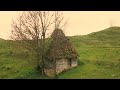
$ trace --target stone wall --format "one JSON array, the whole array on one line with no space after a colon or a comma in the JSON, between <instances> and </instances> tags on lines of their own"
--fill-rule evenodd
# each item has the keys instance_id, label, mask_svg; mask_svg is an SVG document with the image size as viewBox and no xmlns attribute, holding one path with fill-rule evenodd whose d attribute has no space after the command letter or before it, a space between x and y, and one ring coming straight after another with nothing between
<instances>
[{"instance_id":1,"label":"stone wall","mask_svg":"<svg viewBox=\"0 0 120 90\"><path fill-rule=\"evenodd\" d=\"M72 60L72 67L76 67L77 65L77 60Z\"/></svg>"},{"instance_id":2,"label":"stone wall","mask_svg":"<svg viewBox=\"0 0 120 90\"><path fill-rule=\"evenodd\" d=\"M71 66L70 68L69 61L68 59L59 59L57 60L56 61L56 74L58 74L65 70L67 70L73 67L76 67L77 65L77 60L72 60L71 65ZM49 76L50 76L54 75L54 71L52 67L49 67L45 69L45 73ZM50 66L52 65L51 63Z\"/></svg>"},{"instance_id":3,"label":"stone wall","mask_svg":"<svg viewBox=\"0 0 120 90\"><path fill-rule=\"evenodd\" d=\"M57 60L56 65L56 70L57 74L63 71L64 70L65 70L69 69L68 62L68 60L66 59L59 59L61 60Z\"/></svg>"},{"instance_id":4,"label":"stone wall","mask_svg":"<svg viewBox=\"0 0 120 90\"><path fill-rule=\"evenodd\" d=\"M44 69L46 75L49 76L53 76L54 74L54 70L50 68L51 69Z\"/></svg>"}]
</instances>

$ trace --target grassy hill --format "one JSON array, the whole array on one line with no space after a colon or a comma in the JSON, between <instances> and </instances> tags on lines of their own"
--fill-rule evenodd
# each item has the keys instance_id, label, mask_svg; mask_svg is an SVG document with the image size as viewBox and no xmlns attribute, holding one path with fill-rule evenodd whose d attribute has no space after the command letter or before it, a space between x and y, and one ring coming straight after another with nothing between
<instances>
[{"instance_id":1,"label":"grassy hill","mask_svg":"<svg viewBox=\"0 0 120 90\"><path fill-rule=\"evenodd\" d=\"M120 27L111 27L109 28L108 28L104 30L102 30L98 32L94 32L87 35L81 36L76 36L70 37L71 41L77 46L89 46L87 47L91 46L96 47L94 46L98 47L101 46L99 47L104 46L102 47L107 47L111 46L109 47L113 46L117 47L118 46L119 48L120 44ZM82 41L80 42L78 44L78 41Z\"/></svg>"},{"instance_id":2,"label":"grassy hill","mask_svg":"<svg viewBox=\"0 0 120 90\"><path fill-rule=\"evenodd\" d=\"M29 54L28 51L25 50L19 46L20 47L17 47L15 41L5 40L0 40L0 79L5 79L3 78L8 79L6 78L10 79L8 78L12 79L17 78L15 79L19 78L17 79L21 78L25 78L29 77L27 78L34 77L34 78L38 77L40 78L38 73L33 69L35 69L34 66L35 68L34 62L34 58L31 57L33 56Z\"/></svg>"},{"instance_id":3,"label":"grassy hill","mask_svg":"<svg viewBox=\"0 0 120 90\"><path fill-rule=\"evenodd\" d=\"M111 27L104 30L102 30L98 32L94 32L90 34L81 36L75 36L69 37L69 38L71 42L74 46L80 56L79 59L80 60L79 63L78 67L72 69L62 73L59 76L58 74L58 79L81 79L93 78L91 79L99 78L97 79L102 78L106 79L107 78L114 79L119 78L120 80L120 27ZM24 78L28 78L39 79L41 78L39 74L35 69L34 58L26 51L22 48L18 47L20 48L15 47L15 42L13 41L4 40L0 39L0 73L0 78L19 78L17 79Z\"/></svg>"},{"instance_id":4,"label":"grassy hill","mask_svg":"<svg viewBox=\"0 0 120 90\"><path fill-rule=\"evenodd\" d=\"M81 60L82 64L78 66L78 67L71 70L67 72L60 75L59 77L62 78L85 78L83 79L89 78L93 78L91 79L98 78L111 78L109 79L116 78L120 78L120 27L111 27L104 30L98 31L100 32L95 32L87 35L81 36L76 36L70 37L70 41L72 42L80 56L79 59Z\"/></svg>"}]
</instances>

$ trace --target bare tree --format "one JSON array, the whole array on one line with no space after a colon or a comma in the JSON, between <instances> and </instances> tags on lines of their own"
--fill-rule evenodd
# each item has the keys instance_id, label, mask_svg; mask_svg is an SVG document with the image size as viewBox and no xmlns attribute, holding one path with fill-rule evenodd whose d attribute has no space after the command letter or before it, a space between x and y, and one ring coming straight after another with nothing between
<instances>
[{"instance_id":1,"label":"bare tree","mask_svg":"<svg viewBox=\"0 0 120 90\"><path fill-rule=\"evenodd\" d=\"M48 11L24 11L18 18L16 21L13 21L12 26L12 33L11 37L12 39L17 41L18 42L27 49L35 54L36 59L39 67L40 67L42 74L43 77L45 75L44 68L45 51L47 46L46 37L48 29L49 30L53 30L53 24L54 25L56 26L55 29L60 27L61 26L61 27L65 26L66 23L62 25L62 26L60 25L63 20L63 18L62 14L61 14L57 12L57 15L56 12ZM52 29L50 29L51 27Z\"/></svg>"},{"instance_id":2,"label":"bare tree","mask_svg":"<svg viewBox=\"0 0 120 90\"><path fill-rule=\"evenodd\" d=\"M55 29L59 29L66 30L62 28L65 28L67 26L68 22L68 20L65 20L63 14L63 12L56 11L55 14ZM56 61L54 57L53 58L53 64L54 74L54 78L57 78L56 69ZM55 54L55 53L54 52L54 54Z\"/></svg>"}]
</instances>

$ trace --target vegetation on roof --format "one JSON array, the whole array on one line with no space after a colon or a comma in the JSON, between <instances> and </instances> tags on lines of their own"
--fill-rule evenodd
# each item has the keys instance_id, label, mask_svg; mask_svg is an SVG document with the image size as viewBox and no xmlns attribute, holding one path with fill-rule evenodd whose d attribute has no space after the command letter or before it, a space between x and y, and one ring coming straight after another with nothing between
<instances>
[{"instance_id":1,"label":"vegetation on roof","mask_svg":"<svg viewBox=\"0 0 120 90\"><path fill-rule=\"evenodd\" d=\"M58 29L54 30L51 37L52 39L49 50L48 49L47 55L50 59L53 58L77 58L78 56L78 55L75 49L69 40L65 35L61 29Z\"/></svg>"}]
</instances>

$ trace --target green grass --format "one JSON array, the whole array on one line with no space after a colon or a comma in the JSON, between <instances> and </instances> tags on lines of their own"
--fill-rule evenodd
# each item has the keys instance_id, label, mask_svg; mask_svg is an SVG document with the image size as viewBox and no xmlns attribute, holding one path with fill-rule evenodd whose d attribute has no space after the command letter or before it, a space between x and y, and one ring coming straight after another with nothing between
<instances>
[{"instance_id":1,"label":"green grass","mask_svg":"<svg viewBox=\"0 0 120 90\"><path fill-rule=\"evenodd\" d=\"M80 55L79 60L80 60L85 63L83 65L79 65L75 68L68 71L60 74L58 77L60 80L60 78L69 79L120 79L120 27L112 27L101 31L92 33L87 35L81 36L77 36L69 37L71 42L72 42L78 53Z\"/></svg>"},{"instance_id":2,"label":"green grass","mask_svg":"<svg viewBox=\"0 0 120 90\"><path fill-rule=\"evenodd\" d=\"M59 74L57 78L60 79L120 79L120 27L112 27L101 31L92 33L87 35L81 36L77 36L69 37L69 38L71 42L74 46L80 56L79 59L79 65L76 67L67 71L63 72L60 74ZM17 48L15 42L13 41L11 41L0 39L0 79L49 79L48 77L44 77L44 78L40 76L39 72L36 71L35 66L34 59L31 54L30 54L25 50L22 48L21 47Z\"/></svg>"},{"instance_id":3,"label":"green grass","mask_svg":"<svg viewBox=\"0 0 120 90\"><path fill-rule=\"evenodd\" d=\"M69 72L61 73L59 76L59 78L70 79L109 79L109 78L111 79L120 78L120 61L119 63L120 54L119 54L120 52L119 53L115 53L119 51L120 51L120 48L118 50L118 48L113 49L109 48L110 49L106 48L108 49L102 48L80 48L78 49L77 49L80 55L80 60L85 63L82 65L77 65L79 66L75 68L68 71Z\"/></svg>"}]
</instances>

